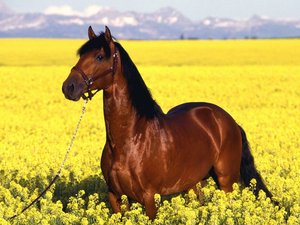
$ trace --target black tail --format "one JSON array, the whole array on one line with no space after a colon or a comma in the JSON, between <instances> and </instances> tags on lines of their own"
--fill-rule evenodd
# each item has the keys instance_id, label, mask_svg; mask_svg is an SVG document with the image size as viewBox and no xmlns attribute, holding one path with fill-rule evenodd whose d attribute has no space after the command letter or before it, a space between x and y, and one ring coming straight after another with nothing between
<instances>
[{"instance_id":1,"label":"black tail","mask_svg":"<svg viewBox=\"0 0 300 225\"><path fill-rule=\"evenodd\" d=\"M272 198L272 195L265 185L260 174L259 173L255 168L254 159L250 151L250 149L246 135L246 134L242 127L240 127L242 138L242 156L240 170L240 175L241 179L244 184L244 185L249 186L250 184L251 179L256 179L256 188L254 192L257 197L259 192L261 190L263 190L266 194L266 196Z\"/></svg>"}]
</instances>

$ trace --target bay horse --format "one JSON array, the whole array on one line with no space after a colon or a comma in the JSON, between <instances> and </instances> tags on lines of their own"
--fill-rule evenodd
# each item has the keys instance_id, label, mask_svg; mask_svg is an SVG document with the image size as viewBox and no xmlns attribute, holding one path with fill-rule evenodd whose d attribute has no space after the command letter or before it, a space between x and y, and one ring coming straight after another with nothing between
<instances>
[{"instance_id":1,"label":"bay horse","mask_svg":"<svg viewBox=\"0 0 300 225\"><path fill-rule=\"evenodd\" d=\"M78 51L80 58L63 84L62 89L66 99L77 101L82 97L91 99L95 91L103 90L103 98L106 133L106 142L102 153L101 168L109 190L109 201L114 212L120 212L120 200L122 195L126 195L130 200L136 201L144 205L146 214L150 219L154 219L157 211L154 198L154 194L168 195L185 191L194 188L196 184L209 176L214 178L219 188L227 192L231 192L233 183L241 181L247 187L253 177L257 182L255 194L258 195L259 190L263 190L268 197L272 197L255 166L253 157L250 151L245 132L226 111L214 104L201 102L184 103L173 108L165 114L153 98L134 63L121 45L112 38L109 28L105 26L105 32L96 35L90 26L88 32L89 39Z\"/></svg>"}]
</instances>

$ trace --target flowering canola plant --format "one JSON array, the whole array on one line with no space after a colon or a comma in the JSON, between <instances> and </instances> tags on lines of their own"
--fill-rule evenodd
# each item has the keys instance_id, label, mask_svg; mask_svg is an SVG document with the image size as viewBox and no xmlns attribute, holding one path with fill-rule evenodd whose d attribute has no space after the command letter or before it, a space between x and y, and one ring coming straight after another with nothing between
<instances>
[{"instance_id":1,"label":"flowering canola plant","mask_svg":"<svg viewBox=\"0 0 300 225\"><path fill-rule=\"evenodd\" d=\"M145 215L144 208L138 203L131 204L130 211L126 210L127 197L122 196L123 214L113 214L108 202L107 188L100 169L100 157L105 137L101 92L89 103L75 142L60 178L39 202L10 222L10 217L19 212L35 198L48 184L55 175L60 165L80 114L82 101L76 103L65 100L60 88L76 60L76 51L84 40L2 39L0 43L0 94L2 98L0 116L0 224L174 224L300 224L300 147L299 143L300 123L300 91L299 87L300 67L300 40L246 40L224 41L121 41L122 44L132 57L154 97L165 111L174 106L184 102L195 101L211 102L220 106L230 113L245 130L248 136L257 167L279 206L275 206L261 191L257 199L252 192L255 187L255 179L250 187L246 188L234 183L234 192L224 194L209 177L207 186L198 185L197 192L202 193L200 200L193 191L172 196L155 195L155 200L159 209L156 219L152 221Z\"/></svg>"}]
</instances>

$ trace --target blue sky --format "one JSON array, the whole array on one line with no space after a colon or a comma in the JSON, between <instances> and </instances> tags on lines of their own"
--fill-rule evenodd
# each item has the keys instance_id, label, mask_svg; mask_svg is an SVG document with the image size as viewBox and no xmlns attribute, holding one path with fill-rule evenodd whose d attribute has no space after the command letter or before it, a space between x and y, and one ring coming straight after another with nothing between
<instances>
[{"instance_id":1,"label":"blue sky","mask_svg":"<svg viewBox=\"0 0 300 225\"><path fill-rule=\"evenodd\" d=\"M174 7L183 13L184 15L193 20L199 20L209 16L236 18L248 18L255 15L267 16L273 18L281 18L300 19L300 0L164 0L166 1L157 0L79 0L1 0L4 2L15 11L20 12L43 12L53 6L60 7L64 6L66 8L70 10L71 9L78 12L83 11L89 6L96 5L111 7L121 11L127 11L129 10L141 12L152 12L160 8L168 6Z\"/></svg>"}]
</instances>

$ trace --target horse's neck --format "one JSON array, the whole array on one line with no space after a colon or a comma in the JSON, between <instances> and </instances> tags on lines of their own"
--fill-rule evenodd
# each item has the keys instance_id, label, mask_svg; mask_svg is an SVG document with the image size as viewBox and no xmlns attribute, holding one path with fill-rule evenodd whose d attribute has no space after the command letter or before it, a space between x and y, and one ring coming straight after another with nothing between
<instances>
[{"instance_id":1,"label":"horse's neck","mask_svg":"<svg viewBox=\"0 0 300 225\"><path fill-rule=\"evenodd\" d=\"M138 120L137 114L129 98L127 83L122 79L118 79L116 83L111 86L108 90L104 90L103 96L104 102L104 114L107 136L107 137L113 146L120 146L124 143L127 138L130 138L135 135L134 132L134 127Z\"/></svg>"}]
</instances>

